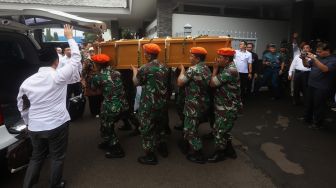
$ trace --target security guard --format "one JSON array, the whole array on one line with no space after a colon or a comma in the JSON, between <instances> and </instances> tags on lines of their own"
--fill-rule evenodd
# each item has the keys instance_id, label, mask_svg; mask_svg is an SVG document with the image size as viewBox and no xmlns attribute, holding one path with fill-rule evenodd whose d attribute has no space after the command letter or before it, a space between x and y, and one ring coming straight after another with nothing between
<instances>
[{"instance_id":1,"label":"security guard","mask_svg":"<svg viewBox=\"0 0 336 188\"><path fill-rule=\"evenodd\" d=\"M143 45L144 55L148 63L142 66L138 69L132 65L133 75L133 81L136 86L142 86L142 92L140 101L140 105L137 113L140 125L139 124L139 128L142 138L142 146L145 151L145 155L138 158L138 163L145 164L154 165L158 163L157 157L154 152L156 146L158 146L158 150L161 155L165 157L168 155L167 147L166 143L160 141L160 133L164 126L161 121L160 121L166 111L167 105L167 99L168 91L167 87L168 83L168 68L163 64L159 62L157 58L159 53L161 50L159 46L152 43L147 44Z\"/></svg>"},{"instance_id":2,"label":"security guard","mask_svg":"<svg viewBox=\"0 0 336 188\"><path fill-rule=\"evenodd\" d=\"M124 114L127 113L129 107L126 99L125 92L121 78L121 74L108 65L110 59L107 55L103 54L99 54L92 57L92 61L100 65L101 69L100 73L95 75L92 79L91 86L93 88L101 88L102 92L104 98L102 106L102 110L100 115L101 125L100 129L103 142L99 144L99 148L106 150L105 157L110 158L121 158L125 156L125 154L120 144L117 136L114 129L114 124L123 117Z\"/></svg>"},{"instance_id":3,"label":"security guard","mask_svg":"<svg viewBox=\"0 0 336 188\"><path fill-rule=\"evenodd\" d=\"M241 109L242 105L240 94L240 85L239 74L235 65L233 59L235 52L232 48L222 48L217 51L218 57L213 67L213 71L210 83L211 87L215 88L214 99L214 103L215 123L213 129L215 148L216 149L213 155L208 158L208 162L216 162L224 160L227 157L236 158L236 153L233 148L231 142L231 136L230 132L233 126L234 121L237 117L237 112Z\"/></svg>"},{"instance_id":4,"label":"security guard","mask_svg":"<svg viewBox=\"0 0 336 188\"><path fill-rule=\"evenodd\" d=\"M181 87L185 86L185 103L183 112L184 114L184 139L188 142L191 149L186 157L189 161L202 164L205 163L205 159L202 153L202 142L200 137L198 134L198 127L203 115L207 113L209 108L210 99L208 91L209 91L209 84L211 75L211 71L204 63L207 52L203 47L193 47L190 51L190 60L192 65L186 72L183 65L180 66L181 72L177 80L177 85Z\"/></svg>"}]
</instances>

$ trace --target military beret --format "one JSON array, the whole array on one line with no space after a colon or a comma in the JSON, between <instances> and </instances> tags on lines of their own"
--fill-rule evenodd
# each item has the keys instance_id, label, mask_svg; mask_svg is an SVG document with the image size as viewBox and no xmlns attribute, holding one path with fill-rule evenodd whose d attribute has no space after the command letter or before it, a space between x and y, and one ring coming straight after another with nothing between
<instances>
[{"instance_id":1,"label":"military beret","mask_svg":"<svg viewBox=\"0 0 336 188\"><path fill-rule=\"evenodd\" d=\"M207 52L205 48L201 47L193 47L190 49L190 53L194 54L207 55Z\"/></svg>"},{"instance_id":2,"label":"military beret","mask_svg":"<svg viewBox=\"0 0 336 188\"><path fill-rule=\"evenodd\" d=\"M219 55L226 56L234 56L235 54L235 50L231 48L221 48L217 50L217 54Z\"/></svg>"},{"instance_id":3,"label":"military beret","mask_svg":"<svg viewBox=\"0 0 336 188\"><path fill-rule=\"evenodd\" d=\"M104 64L110 61L110 57L105 54L98 54L91 57L91 58L93 62L101 64Z\"/></svg>"},{"instance_id":4,"label":"military beret","mask_svg":"<svg viewBox=\"0 0 336 188\"><path fill-rule=\"evenodd\" d=\"M146 50L144 51L150 54L159 54L161 50L161 48L156 44L152 43L148 43L148 44L143 45L143 49Z\"/></svg>"}]
</instances>

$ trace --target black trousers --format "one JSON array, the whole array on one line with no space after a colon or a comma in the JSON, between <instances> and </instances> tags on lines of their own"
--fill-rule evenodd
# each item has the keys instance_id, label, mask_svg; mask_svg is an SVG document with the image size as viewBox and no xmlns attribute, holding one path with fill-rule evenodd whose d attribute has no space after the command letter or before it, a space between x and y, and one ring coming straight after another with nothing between
<instances>
[{"instance_id":1,"label":"black trousers","mask_svg":"<svg viewBox=\"0 0 336 188\"><path fill-rule=\"evenodd\" d=\"M248 73L239 73L241 85L241 97L243 104L246 100L246 96L247 97L250 91L248 90L252 88L250 87L249 86Z\"/></svg>"},{"instance_id":2,"label":"black trousers","mask_svg":"<svg viewBox=\"0 0 336 188\"><path fill-rule=\"evenodd\" d=\"M37 184L43 163L49 153L51 158L51 163L50 186L52 188L56 188L60 186L62 178L63 167L65 158L68 141L69 122L67 122L55 129L47 131L33 132L30 131L29 134L32 142L33 148L32 156L30 160L28 168L25 175L24 181L23 188L30 188Z\"/></svg>"},{"instance_id":3,"label":"black trousers","mask_svg":"<svg viewBox=\"0 0 336 188\"><path fill-rule=\"evenodd\" d=\"M66 100L67 109L69 109L69 103L70 105L69 99L73 97L73 96L77 96L81 94L82 93L82 89L81 84L80 82L76 82L78 83L68 84L67 89L67 102Z\"/></svg>"},{"instance_id":4,"label":"black trousers","mask_svg":"<svg viewBox=\"0 0 336 188\"><path fill-rule=\"evenodd\" d=\"M300 96L300 92L302 92L304 101L304 103L306 103L307 97L308 81L309 75L309 71L295 71L294 80L294 92L293 96L294 98L294 102L298 104L299 103L301 103Z\"/></svg>"},{"instance_id":5,"label":"black trousers","mask_svg":"<svg viewBox=\"0 0 336 188\"><path fill-rule=\"evenodd\" d=\"M93 116L99 115L100 114L101 106L103 100L103 96L101 95L96 95L94 96L88 96L89 104L90 111Z\"/></svg>"},{"instance_id":6,"label":"black trousers","mask_svg":"<svg viewBox=\"0 0 336 188\"><path fill-rule=\"evenodd\" d=\"M308 88L306 104L305 115L305 120L308 121L313 121L318 126L322 126L323 124L324 117L327 107L327 100L329 92L329 90L327 89L320 89L309 86Z\"/></svg>"}]
</instances>

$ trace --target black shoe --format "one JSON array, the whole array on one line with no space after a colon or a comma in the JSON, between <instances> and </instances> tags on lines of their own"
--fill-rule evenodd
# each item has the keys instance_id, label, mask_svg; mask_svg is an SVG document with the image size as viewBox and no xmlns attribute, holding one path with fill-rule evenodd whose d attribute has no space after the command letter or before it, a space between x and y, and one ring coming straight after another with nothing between
<instances>
[{"instance_id":1,"label":"black shoe","mask_svg":"<svg viewBox=\"0 0 336 188\"><path fill-rule=\"evenodd\" d=\"M109 147L108 151L105 153L105 157L108 158L121 158L125 157L125 153L120 144L119 143L115 145Z\"/></svg>"},{"instance_id":2,"label":"black shoe","mask_svg":"<svg viewBox=\"0 0 336 188\"><path fill-rule=\"evenodd\" d=\"M139 157L138 160L139 163L149 165L154 165L158 164L158 162L157 158L153 152L149 152L151 153L148 153L144 156Z\"/></svg>"},{"instance_id":3,"label":"black shoe","mask_svg":"<svg viewBox=\"0 0 336 188\"><path fill-rule=\"evenodd\" d=\"M237 155L235 150L232 145L232 142L230 141L228 141L226 149L224 150L225 156L230 158L235 159L237 158Z\"/></svg>"},{"instance_id":4,"label":"black shoe","mask_svg":"<svg viewBox=\"0 0 336 188\"><path fill-rule=\"evenodd\" d=\"M140 130L139 132L138 128L136 128L128 135L132 137L140 135Z\"/></svg>"},{"instance_id":5,"label":"black shoe","mask_svg":"<svg viewBox=\"0 0 336 188\"><path fill-rule=\"evenodd\" d=\"M124 125L118 128L118 130L124 131L128 131L132 130L132 126L130 124L126 119L124 122Z\"/></svg>"},{"instance_id":6,"label":"black shoe","mask_svg":"<svg viewBox=\"0 0 336 188\"><path fill-rule=\"evenodd\" d=\"M56 186L51 186L54 188L65 188L66 182L65 180L61 180L60 184Z\"/></svg>"},{"instance_id":7,"label":"black shoe","mask_svg":"<svg viewBox=\"0 0 336 188\"><path fill-rule=\"evenodd\" d=\"M188 141L184 140L185 139L180 139L178 142L178 146L181 151L184 155L187 155L189 150L189 145Z\"/></svg>"},{"instance_id":8,"label":"black shoe","mask_svg":"<svg viewBox=\"0 0 336 188\"><path fill-rule=\"evenodd\" d=\"M205 164L206 160L201 151L194 151L193 153L189 154L186 156L187 160L188 160L195 163L201 164Z\"/></svg>"},{"instance_id":9,"label":"black shoe","mask_svg":"<svg viewBox=\"0 0 336 188\"><path fill-rule=\"evenodd\" d=\"M174 129L178 131L183 131L183 124L179 125L174 126Z\"/></svg>"},{"instance_id":10,"label":"black shoe","mask_svg":"<svg viewBox=\"0 0 336 188\"><path fill-rule=\"evenodd\" d=\"M158 145L157 151L158 149L158 152L161 156L165 158L168 157L168 148L166 143L162 142Z\"/></svg>"},{"instance_id":11,"label":"black shoe","mask_svg":"<svg viewBox=\"0 0 336 188\"><path fill-rule=\"evenodd\" d=\"M226 158L225 151L223 150L216 150L213 155L212 155L208 158L208 162L213 163L214 163L225 160Z\"/></svg>"},{"instance_id":12,"label":"black shoe","mask_svg":"<svg viewBox=\"0 0 336 188\"><path fill-rule=\"evenodd\" d=\"M201 137L205 140L210 140L214 139L214 134L213 136L212 132L209 133L204 135Z\"/></svg>"},{"instance_id":13,"label":"black shoe","mask_svg":"<svg viewBox=\"0 0 336 188\"><path fill-rule=\"evenodd\" d=\"M102 150L108 150L109 148L109 142L108 141L104 141L98 144L98 148Z\"/></svg>"}]
</instances>

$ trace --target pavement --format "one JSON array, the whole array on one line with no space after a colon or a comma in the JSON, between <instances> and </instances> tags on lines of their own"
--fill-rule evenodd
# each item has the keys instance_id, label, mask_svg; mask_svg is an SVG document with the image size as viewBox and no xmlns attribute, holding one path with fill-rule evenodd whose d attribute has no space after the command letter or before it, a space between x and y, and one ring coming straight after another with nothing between
<instances>
[{"instance_id":1,"label":"pavement","mask_svg":"<svg viewBox=\"0 0 336 188\"><path fill-rule=\"evenodd\" d=\"M99 120L89 115L87 109L83 117L71 123L68 150L64 170L64 178L67 182L67 187L93 188L118 187L229 187L251 188L256 187L336 187L336 177L334 172L336 155L336 131L334 127L336 120L334 112L329 112L327 118L328 130L314 130L300 120L303 113L303 106L293 106L289 99L271 100L263 93L261 96L250 98L245 106L243 115L239 117L233 130L234 144L239 157L235 160L229 159L219 163L201 165L188 162L177 147L177 140L181 137L181 133L172 129L172 135L167 137L170 153L167 159L159 156L159 164L155 166L140 165L137 161L137 157L143 154L140 142L140 137L129 137L127 132L117 131L122 145L126 153L126 157L122 159L105 159L103 151L98 149L96 145L100 142L99 131ZM0 187L7 188L22 187L24 171L5 177L0 178ZM49 161L46 161L37 187L48 187ZM170 127L180 123L175 111L172 107L169 112L170 122ZM204 145L206 154L211 154L213 150L213 145L211 141L205 141ZM208 123L200 124L200 133L205 134L210 131ZM116 126L121 126L123 122L119 122Z\"/></svg>"}]
</instances>

